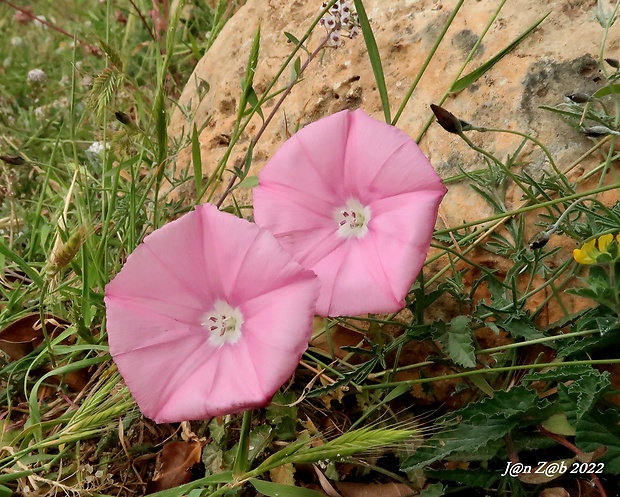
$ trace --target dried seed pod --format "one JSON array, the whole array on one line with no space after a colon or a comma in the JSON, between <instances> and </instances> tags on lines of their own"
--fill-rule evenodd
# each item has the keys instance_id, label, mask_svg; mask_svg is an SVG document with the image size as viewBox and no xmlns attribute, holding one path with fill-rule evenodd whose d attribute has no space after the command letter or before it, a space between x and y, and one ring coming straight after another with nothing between
<instances>
[{"instance_id":1,"label":"dried seed pod","mask_svg":"<svg viewBox=\"0 0 620 497\"><path fill-rule=\"evenodd\" d=\"M620 67L620 61L614 58L605 58L604 60L612 67L615 69L619 69Z\"/></svg>"}]
</instances>

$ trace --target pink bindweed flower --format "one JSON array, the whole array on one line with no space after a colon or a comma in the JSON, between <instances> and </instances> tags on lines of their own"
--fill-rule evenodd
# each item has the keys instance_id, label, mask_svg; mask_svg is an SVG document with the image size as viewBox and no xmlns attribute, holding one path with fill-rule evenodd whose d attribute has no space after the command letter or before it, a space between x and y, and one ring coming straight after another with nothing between
<instances>
[{"instance_id":1,"label":"pink bindweed flower","mask_svg":"<svg viewBox=\"0 0 620 497\"><path fill-rule=\"evenodd\" d=\"M128 259L121 271L106 287L107 326L110 352L143 414L159 423L204 419L212 416L229 414L268 404L277 389L290 377L307 347L320 284L314 274L300 267L268 231L248 222L217 210L215 206L205 204L150 234Z\"/></svg>"},{"instance_id":2,"label":"pink bindweed flower","mask_svg":"<svg viewBox=\"0 0 620 497\"><path fill-rule=\"evenodd\" d=\"M390 125L374 120L361 110L339 112L309 125L292 136L274 155L259 175L259 185L253 190L255 223L272 231L281 244L306 268L314 271L319 277L322 287L317 306L318 314L324 316L354 315L397 311L404 306L404 300L423 264L429 248L439 205L447 190L416 143L403 132Z\"/></svg>"}]
</instances>

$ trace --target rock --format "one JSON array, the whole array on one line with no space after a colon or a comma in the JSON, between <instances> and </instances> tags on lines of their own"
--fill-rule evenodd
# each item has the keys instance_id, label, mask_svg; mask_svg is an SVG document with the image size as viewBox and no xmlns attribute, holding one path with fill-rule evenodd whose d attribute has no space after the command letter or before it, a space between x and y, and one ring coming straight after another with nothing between
<instances>
[{"instance_id":1,"label":"rock","mask_svg":"<svg viewBox=\"0 0 620 497\"><path fill-rule=\"evenodd\" d=\"M465 73L480 65L502 49L548 12L549 16L540 27L485 75L467 89L449 97L444 106L461 118L482 126L529 132L547 146L559 165L571 162L590 146L590 142L548 111L540 109L541 105L557 105L569 93L594 91L602 85L603 77L596 61L603 32L594 15L597 0L581 1L569 0L533 3L528 0L514 0L507 3L482 41ZM179 101L179 110L174 113L169 132L176 140L190 131L194 123L201 129L200 138L205 175L210 174L225 152L235 122L240 86L256 26L261 22L260 58L254 81L255 90L260 96L294 47L283 33L288 31L300 39L319 10L320 2L250 0L231 19L212 48L198 64ZM361 107L376 118L382 118L381 103L362 37L345 41L344 46L326 50L321 60L312 62L303 81L293 89L255 149L252 173L258 172L270 156L295 129L339 110ZM382 58L393 115L401 103L447 19L458 2L431 0L367 0L365 4ZM431 116L429 105L440 100L460 71L463 63L498 6L494 0L480 0L464 3L397 124L413 137L417 137ZM459 167L470 169L485 167L481 156L471 150L457 137L448 135L436 125L432 125L420 143L443 178L459 173ZM493 133L472 135L474 142L502 158L513 152L522 139L518 136ZM479 217L491 212L484 204L474 207L472 195L456 200L454 192L444 204L444 213L450 222L458 223L466 212ZM228 162L229 166L242 160L249 141L262 124L257 116L249 125ZM530 142L522 153L534 170L546 167L544 156ZM619 32L611 30L606 55L614 56L620 45ZM177 157L177 171L187 168L191 157L190 148L185 148ZM325 31L319 25L307 43L310 50L317 46ZM283 88L290 80L291 69L286 69L275 88ZM274 104L273 99L264 106L267 114Z\"/></svg>"},{"instance_id":2,"label":"rock","mask_svg":"<svg viewBox=\"0 0 620 497\"><path fill-rule=\"evenodd\" d=\"M605 84L605 75L597 63L603 31L595 17L598 0L558 0L547 2L512 0L506 3L462 73L463 64L498 7L496 0L465 1L396 124L416 139L431 119L430 103L439 103L459 74L467 74L491 58L549 12L547 19L516 48L467 89L448 96L443 106L465 121L489 128L501 128L530 134L546 146L561 171L565 169L594 144L541 105L553 106L565 101L565 94L580 92L591 93ZM283 33L290 32L300 40L319 12L320 1L249 0L226 25L213 46L197 66L183 92L169 128L170 135L181 143L195 125L199 128L204 176L209 178L226 152L234 126L241 87L252 40L260 21L261 28L260 57L253 84L257 94L262 95L294 46ZM250 174L257 174L276 149L298 128L341 109L363 107L373 118L384 118L375 80L362 36L330 49L310 64L303 80L293 88L255 148ZM454 0L365 0L364 5L369 16L383 64L393 117L401 104L458 1ZM450 135L433 122L419 143L443 178L488 166L482 156L469 148L457 135ZM442 218L437 227L452 226L494 214L492 208L472 190L469 182L449 183L449 192L442 205ZM470 140L502 160L516 151L524 138L515 134L469 132ZM533 142L526 142L517 159L534 178L552 170L544 153ZM250 141L262 126L261 118L255 116L234 148L226 167L242 164ZM609 31L604 57L620 57L620 31L617 24ZM600 162L600 154L584 160L570 172L571 182ZM523 191L511 182L506 192L506 204L510 209L522 204ZM176 157L176 174L191 167L191 148L186 146ZM319 25L306 44L310 51L317 47L325 32ZM189 181L184 187L169 194L189 200L196 194ZM575 243L560 236L551 243L568 246L560 253L565 261ZM234 196L240 205L252 204L249 190L237 190ZM274 89L284 88L291 79L291 67L285 68ZM528 239L538 231L535 212L530 218ZM277 97L264 104L264 115L270 114ZM605 200L609 206L618 198L614 191ZM228 183L229 173L224 172L219 191ZM307 55L300 53L302 64Z\"/></svg>"}]
</instances>

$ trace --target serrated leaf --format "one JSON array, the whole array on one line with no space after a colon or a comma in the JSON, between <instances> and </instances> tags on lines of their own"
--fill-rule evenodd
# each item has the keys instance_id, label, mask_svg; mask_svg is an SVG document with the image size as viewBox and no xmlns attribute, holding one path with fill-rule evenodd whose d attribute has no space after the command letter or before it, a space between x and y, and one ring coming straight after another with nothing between
<instances>
[{"instance_id":1,"label":"serrated leaf","mask_svg":"<svg viewBox=\"0 0 620 497\"><path fill-rule=\"evenodd\" d=\"M511 319L510 317L495 323L500 328L508 331L513 338L522 338L526 340L534 340L542 338L545 336L529 319L522 317Z\"/></svg>"},{"instance_id":2,"label":"serrated leaf","mask_svg":"<svg viewBox=\"0 0 620 497\"><path fill-rule=\"evenodd\" d=\"M450 89L450 93L456 93L465 89L480 78L505 56L518 46L525 38L545 20L550 13L549 12L530 27L504 49L479 67L473 71L462 77L454 83Z\"/></svg>"},{"instance_id":3,"label":"serrated leaf","mask_svg":"<svg viewBox=\"0 0 620 497\"><path fill-rule=\"evenodd\" d=\"M522 386L506 391L498 391L493 398L488 398L478 402L472 403L444 418L445 425L441 432L427 440L424 446L402 464L402 469L406 471L423 467L435 461L448 458L455 459L472 460L478 451L489 446L489 442L499 440L519 424L523 425L527 418L527 424L535 424L548 417L547 407L551 404L546 400L539 400L536 393ZM483 458L490 458L492 454L485 453ZM452 427L451 422L457 425ZM480 453L480 459L484 455Z\"/></svg>"},{"instance_id":4,"label":"serrated leaf","mask_svg":"<svg viewBox=\"0 0 620 497\"><path fill-rule=\"evenodd\" d=\"M444 351L453 362L467 368L472 368L476 366L475 352L473 344L472 332L469 326L470 318L466 316L457 316L451 321L447 330L436 338L442 344Z\"/></svg>"},{"instance_id":5,"label":"serrated leaf","mask_svg":"<svg viewBox=\"0 0 620 497\"><path fill-rule=\"evenodd\" d=\"M272 401L267 408L266 413L266 417L274 427L274 435L281 440L288 440L295 439L297 434L296 430L297 420L297 406L293 405L297 399L293 392L277 393Z\"/></svg>"},{"instance_id":6,"label":"serrated leaf","mask_svg":"<svg viewBox=\"0 0 620 497\"><path fill-rule=\"evenodd\" d=\"M444 486L440 483L435 483L430 485L423 490L418 494L418 497L441 497L445 495L445 491Z\"/></svg>"},{"instance_id":7,"label":"serrated leaf","mask_svg":"<svg viewBox=\"0 0 620 497\"><path fill-rule=\"evenodd\" d=\"M593 369L587 374L585 374L574 380L567 386L562 383L558 385L558 394L560 405L571 425L576 426L579 420L587 413L593 409L596 402L603 392L611 384L608 372L601 373Z\"/></svg>"},{"instance_id":8,"label":"serrated leaf","mask_svg":"<svg viewBox=\"0 0 620 497\"><path fill-rule=\"evenodd\" d=\"M517 420L494 419L496 420L488 420L483 425L469 422L459 424L453 429L432 437L426 441L424 446L418 449L415 454L403 462L401 466L401 471L408 471L422 468L436 461L448 458L457 459L456 454L467 454L466 459L471 461L471 455L484 447L488 446L490 442L501 439L519 424Z\"/></svg>"},{"instance_id":9,"label":"serrated leaf","mask_svg":"<svg viewBox=\"0 0 620 497\"><path fill-rule=\"evenodd\" d=\"M264 481L252 478L249 481L252 486L260 493L268 497L324 497L323 493L313 490L305 488Z\"/></svg>"},{"instance_id":10,"label":"serrated leaf","mask_svg":"<svg viewBox=\"0 0 620 497\"><path fill-rule=\"evenodd\" d=\"M561 382L578 378L584 375L590 374L594 369L588 365L572 365L570 366L564 366L550 369L549 371L540 371L527 373L523 378L522 381L554 381Z\"/></svg>"},{"instance_id":11,"label":"serrated leaf","mask_svg":"<svg viewBox=\"0 0 620 497\"><path fill-rule=\"evenodd\" d=\"M535 391L530 390L523 386L519 386L507 391L497 391L493 398L487 398L481 401L471 404L453 414L459 415L465 420L469 420L483 422L487 419L520 419L526 416L531 417L535 415L536 411L540 411L548 406L549 402L545 400L541 401Z\"/></svg>"},{"instance_id":12,"label":"serrated leaf","mask_svg":"<svg viewBox=\"0 0 620 497\"><path fill-rule=\"evenodd\" d=\"M593 452L600 447L606 447L607 451L597 462L605 463L604 469L605 473L620 474L620 414L615 409L609 409L604 413L594 411L583 416L577 425L577 431L575 442L578 448L585 452Z\"/></svg>"}]
</instances>

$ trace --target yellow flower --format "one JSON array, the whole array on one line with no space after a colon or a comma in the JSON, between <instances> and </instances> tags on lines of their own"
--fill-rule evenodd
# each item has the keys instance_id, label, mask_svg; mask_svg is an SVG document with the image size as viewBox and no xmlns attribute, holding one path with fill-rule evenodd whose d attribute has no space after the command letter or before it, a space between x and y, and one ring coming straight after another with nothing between
<instances>
[{"instance_id":1,"label":"yellow flower","mask_svg":"<svg viewBox=\"0 0 620 497\"><path fill-rule=\"evenodd\" d=\"M580 249L574 249L573 254L574 260L580 264L592 264L596 263L596 258L600 253L595 246L596 240L592 239L584 244Z\"/></svg>"},{"instance_id":2,"label":"yellow flower","mask_svg":"<svg viewBox=\"0 0 620 497\"><path fill-rule=\"evenodd\" d=\"M612 234L605 234L598 238L597 243L598 241L598 248L601 254L602 253L607 253L607 249L608 245L612 242L614 238Z\"/></svg>"},{"instance_id":3,"label":"yellow flower","mask_svg":"<svg viewBox=\"0 0 620 497\"><path fill-rule=\"evenodd\" d=\"M617 251L613 249L612 253L608 250L610 245L614 242L620 245L620 234L616 235L614 240L614 235L610 234L605 234L596 239L588 240L580 249L574 249L573 254L574 260L580 264L596 264L598 257L604 254L608 255L613 258Z\"/></svg>"}]
</instances>

